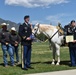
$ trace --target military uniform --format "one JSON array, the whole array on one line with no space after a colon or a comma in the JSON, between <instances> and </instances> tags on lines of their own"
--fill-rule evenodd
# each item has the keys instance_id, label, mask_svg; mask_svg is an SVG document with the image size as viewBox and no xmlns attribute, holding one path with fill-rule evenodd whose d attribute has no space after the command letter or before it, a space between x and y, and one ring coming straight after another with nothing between
<instances>
[{"instance_id":1,"label":"military uniform","mask_svg":"<svg viewBox=\"0 0 76 75\"><path fill-rule=\"evenodd\" d=\"M23 45L23 53L24 51L23 56L24 64L24 68L26 68L30 67L31 57L31 49L32 39L30 40L26 40L28 36L29 38L32 34L32 30L30 24L24 23L21 25L20 24L19 30L19 34L21 37L21 45Z\"/></svg>"},{"instance_id":2,"label":"military uniform","mask_svg":"<svg viewBox=\"0 0 76 75\"><path fill-rule=\"evenodd\" d=\"M72 66L76 66L76 41L75 43L71 42L68 43L70 54L71 64ZM66 31L67 35L73 35L74 36L74 40L76 40L76 27L72 27L70 24L67 29L67 33Z\"/></svg>"},{"instance_id":3,"label":"military uniform","mask_svg":"<svg viewBox=\"0 0 76 75\"><path fill-rule=\"evenodd\" d=\"M28 40L30 41L26 40L26 38L31 36L32 34L31 26L29 24L23 23L24 24L20 25L19 30L19 34L21 37L21 44L24 45L31 45L32 41L33 40Z\"/></svg>"}]
</instances>

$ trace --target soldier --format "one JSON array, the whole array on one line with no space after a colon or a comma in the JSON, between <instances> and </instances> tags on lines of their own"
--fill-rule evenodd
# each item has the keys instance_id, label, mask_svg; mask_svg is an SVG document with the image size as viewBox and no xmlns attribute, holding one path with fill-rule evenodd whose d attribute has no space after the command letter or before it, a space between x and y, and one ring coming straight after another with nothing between
<instances>
[{"instance_id":1,"label":"soldier","mask_svg":"<svg viewBox=\"0 0 76 75\"><path fill-rule=\"evenodd\" d=\"M15 27L13 27L12 26L11 31L10 39L13 50L16 55L16 63L19 64L19 54L18 53L19 51L18 46L19 48L20 38L16 31Z\"/></svg>"},{"instance_id":2,"label":"soldier","mask_svg":"<svg viewBox=\"0 0 76 75\"><path fill-rule=\"evenodd\" d=\"M71 62L71 66L76 66L76 27L75 20L72 20L70 24L69 26L68 24L67 30L66 34L67 33L66 35L70 35L74 36L74 40L75 41L71 42L68 43L70 55Z\"/></svg>"},{"instance_id":3,"label":"soldier","mask_svg":"<svg viewBox=\"0 0 76 75\"><path fill-rule=\"evenodd\" d=\"M21 37L21 45L23 45L23 63L24 65L23 70L28 70L28 68L33 69L30 64L31 62L31 54L32 48L31 47L32 43L32 39L31 34L32 36L32 31L31 27L29 23L30 17L28 15L24 17L24 21L25 21L21 26L20 24L19 30L19 34Z\"/></svg>"},{"instance_id":4,"label":"soldier","mask_svg":"<svg viewBox=\"0 0 76 75\"><path fill-rule=\"evenodd\" d=\"M7 51L9 53L11 64L12 66L16 66L14 64L14 60L12 47L10 43L10 38L9 37L10 33L7 29L7 24L5 23L0 24L2 25L2 31L0 33L0 40L3 53L3 58L5 67L8 67L7 55Z\"/></svg>"}]
</instances>

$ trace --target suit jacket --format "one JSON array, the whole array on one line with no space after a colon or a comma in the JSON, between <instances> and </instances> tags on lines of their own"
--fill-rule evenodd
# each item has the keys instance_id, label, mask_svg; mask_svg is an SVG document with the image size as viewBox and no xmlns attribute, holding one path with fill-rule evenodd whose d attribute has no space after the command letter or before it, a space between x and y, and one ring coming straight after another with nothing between
<instances>
[{"instance_id":1,"label":"suit jacket","mask_svg":"<svg viewBox=\"0 0 76 75\"><path fill-rule=\"evenodd\" d=\"M19 26L19 34L21 38L21 44L24 45L31 45L32 41L33 40L26 40L26 38L31 36L32 34L32 30L30 24L23 23L23 24Z\"/></svg>"}]
</instances>

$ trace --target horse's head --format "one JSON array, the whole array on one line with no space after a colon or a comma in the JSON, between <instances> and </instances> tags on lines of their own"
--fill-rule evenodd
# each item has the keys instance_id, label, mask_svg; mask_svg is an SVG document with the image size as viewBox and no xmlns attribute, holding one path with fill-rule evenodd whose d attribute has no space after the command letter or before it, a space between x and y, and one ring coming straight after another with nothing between
<instances>
[{"instance_id":1,"label":"horse's head","mask_svg":"<svg viewBox=\"0 0 76 75\"><path fill-rule=\"evenodd\" d=\"M36 36L40 34L41 33L39 29L40 24L38 22L34 27L32 31L32 33Z\"/></svg>"}]
</instances>

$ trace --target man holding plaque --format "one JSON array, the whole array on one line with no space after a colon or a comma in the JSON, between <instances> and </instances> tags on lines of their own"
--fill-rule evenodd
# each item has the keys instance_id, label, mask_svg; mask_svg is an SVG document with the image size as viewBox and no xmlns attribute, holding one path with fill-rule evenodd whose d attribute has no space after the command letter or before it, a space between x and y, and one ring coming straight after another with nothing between
<instances>
[{"instance_id":1,"label":"man holding plaque","mask_svg":"<svg viewBox=\"0 0 76 75\"><path fill-rule=\"evenodd\" d=\"M71 66L76 66L76 24L75 20L72 20L70 24L67 29L67 30L66 34L67 32L66 36L67 34L66 39L67 44L68 43L70 55L71 62Z\"/></svg>"}]
</instances>

